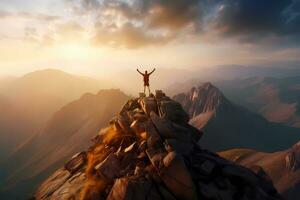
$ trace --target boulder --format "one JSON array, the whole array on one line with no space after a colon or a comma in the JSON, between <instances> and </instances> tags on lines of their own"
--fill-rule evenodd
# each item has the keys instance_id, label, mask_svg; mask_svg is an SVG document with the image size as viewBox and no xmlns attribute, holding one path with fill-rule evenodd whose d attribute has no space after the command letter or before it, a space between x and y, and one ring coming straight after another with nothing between
<instances>
[{"instance_id":1,"label":"boulder","mask_svg":"<svg viewBox=\"0 0 300 200\"><path fill-rule=\"evenodd\" d=\"M179 199L196 200L197 198L197 192L194 183L190 174L187 168L186 167L182 157L178 155L174 152L169 152L167 156L163 159L164 167L163 169L159 171L159 175L160 175L167 188L173 193L175 197Z\"/></svg>"},{"instance_id":2,"label":"boulder","mask_svg":"<svg viewBox=\"0 0 300 200\"><path fill-rule=\"evenodd\" d=\"M149 98L144 98L140 99L140 103L141 107L146 115L150 115L151 111L152 112L158 113L158 109L156 100L157 99L153 98L147 97Z\"/></svg>"},{"instance_id":3,"label":"boulder","mask_svg":"<svg viewBox=\"0 0 300 200\"><path fill-rule=\"evenodd\" d=\"M189 155L193 149L195 145L189 142L179 140L175 139L166 139L164 143L165 149L169 152L175 151L176 153L184 155Z\"/></svg>"},{"instance_id":4,"label":"boulder","mask_svg":"<svg viewBox=\"0 0 300 200\"><path fill-rule=\"evenodd\" d=\"M64 166L66 170L67 170L72 174L77 172L77 171L82 169L85 165L87 161L87 153L85 152L81 152L73 156L71 160L67 162Z\"/></svg>"},{"instance_id":5,"label":"boulder","mask_svg":"<svg viewBox=\"0 0 300 200\"><path fill-rule=\"evenodd\" d=\"M140 120L135 120L135 122L134 120L130 126L131 129L138 135L144 132L145 132L145 127L144 123L139 121Z\"/></svg>"},{"instance_id":6,"label":"boulder","mask_svg":"<svg viewBox=\"0 0 300 200\"><path fill-rule=\"evenodd\" d=\"M145 180L129 178L120 178L115 181L113 186L107 198L107 200L141 200L145 199L152 200L163 200L165 199L158 191L153 182Z\"/></svg>"},{"instance_id":7,"label":"boulder","mask_svg":"<svg viewBox=\"0 0 300 200\"><path fill-rule=\"evenodd\" d=\"M169 120L164 118L160 118L159 116L152 112L150 115L151 119L159 134L164 138L175 138L179 140L186 141L191 141L191 137L189 132L185 127L178 125L175 124Z\"/></svg>"},{"instance_id":8,"label":"boulder","mask_svg":"<svg viewBox=\"0 0 300 200\"><path fill-rule=\"evenodd\" d=\"M181 124L185 124L189 122L189 118L188 114L184 111L182 107L178 102L171 100L163 100L159 102L159 115L163 118L165 118L173 122Z\"/></svg>"},{"instance_id":9,"label":"boulder","mask_svg":"<svg viewBox=\"0 0 300 200\"><path fill-rule=\"evenodd\" d=\"M113 153L112 153L108 155L102 162L95 166L95 170L96 170L98 175L106 180L111 181L120 176L120 161L118 158L118 156Z\"/></svg>"}]
</instances>

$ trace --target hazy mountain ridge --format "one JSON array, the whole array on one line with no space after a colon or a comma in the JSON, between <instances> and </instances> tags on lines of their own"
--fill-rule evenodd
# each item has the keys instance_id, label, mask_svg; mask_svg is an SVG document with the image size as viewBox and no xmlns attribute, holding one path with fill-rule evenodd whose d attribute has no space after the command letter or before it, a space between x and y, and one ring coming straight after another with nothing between
<instances>
[{"instance_id":1,"label":"hazy mountain ridge","mask_svg":"<svg viewBox=\"0 0 300 200\"><path fill-rule=\"evenodd\" d=\"M53 116L41 129L38 133L16 150L4 163L0 168L2 179L1 183L3 192L15 190L20 190L26 193L34 188L33 186L50 173L58 166L64 162L66 158L88 146L92 137L100 130L102 126L108 122L117 112L129 97L118 90L101 90L97 95L89 94L83 95L80 99L68 104L58 111Z\"/></svg>"},{"instance_id":2,"label":"hazy mountain ridge","mask_svg":"<svg viewBox=\"0 0 300 200\"><path fill-rule=\"evenodd\" d=\"M295 127L300 127L300 118L299 114L300 110L299 107L300 103L299 101L300 97L299 93L300 89L300 76L293 76L295 77L277 78L271 77L259 78L255 77L246 79L244 80L240 79L229 81L217 82L216 85L220 87L223 92L233 101L245 106L250 109L261 114L269 120L275 122L285 123L287 125Z\"/></svg>"},{"instance_id":3,"label":"hazy mountain ridge","mask_svg":"<svg viewBox=\"0 0 300 200\"><path fill-rule=\"evenodd\" d=\"M8 146L5 149L5 154L11 152L15 146L23 142L36 132L39 127L49 119L52 114L68 103L78 98L83 94L87 92L97 92L102 88L107 87L107 84L97 80L86 77L78 76L66 73L58 70L49 69L29 73L21 77L9 79L5 84L0 86L0 107L3 114L0 118L0 129L1 133L0 138L3 147ZM0 149L0 162L4 159L1 155L5 148Z\"/></svg>"},{"instance_id":4,"label":"hazy mountain ridge","mask_svg":"<svg viewBox=\"0 0 300 200\"><path fill-rule=\"evenodd\" d=\"M210 149L217 150L227 149L237 147L245 147L270 151L278 150L287 148L300 139L299 129L290 127L275 123L268 122L265 118L242 107L232 103L215 87L211 83L206 83L200 86L192 88L190 91L176 95L173 98L182 104L185 110L193 117L190 123L204 131L204 135L201 141L201 145Z\"/></svg>"}]
</instances>

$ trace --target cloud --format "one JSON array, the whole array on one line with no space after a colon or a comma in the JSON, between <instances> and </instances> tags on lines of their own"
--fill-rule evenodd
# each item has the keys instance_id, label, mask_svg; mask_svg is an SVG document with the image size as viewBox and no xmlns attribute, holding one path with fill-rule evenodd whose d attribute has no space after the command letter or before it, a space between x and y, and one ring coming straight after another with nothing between
<instances>
[{"instance_id":1,"label":"cloud","mask_svg":"<svg viewBox=\"0 0 300 200\"><path fill-rule=\"evenodd\" d=\"M127 48L131 49L152 45L158 44L161 45L166 43L172 39L172 36L164 35L166 36L152 34L145 32L142 27L137 27L130 23L125 23L127 24L122 25L122 27L116 29L115 26L112 26L111 29L104 28L103 26L99 25L97 34L93 37L92 42L95 45L107 45L116 48Z\"/></svg>"},{"instance_id":2,"label":"cloud","mask_svg":"<svg viewBox=\"0 0 300 200\"><path fill-rule=\"evenodd\" d=\"M61 19L61 17L56 15L51 15L42 13L26 12L12 12L4 10L0 10L0 18L15 17L15 18L28 19L42 21L56 21Z\"/></svg>"},{"instance_id":3,"label":"cloud","mask_svg":"<svg viewBox=\"0 0 300 200\"><path fill-rule=\"evenodd\" d=\"M48 33L48 35L53 35L53 38L80 38L83 32L89 32L92 43L98 45L106 45L115 47L130 48L140 48L144 46L157 45L164 45L173 41L192 38L198 39L198 42L206 42L230 39L243 44L279 46L285 47L298 46L300 39L300 0L280 0L276 1L272 0L63 0L66 4L67 8L71 9L73 22L67 22L71 19L64 19L59 16L25 12L16 14L22 17L37 20L41 20L54 23L55 28L54 33ZM0 17L10 15L8 13L0 11Z\"/></svg>"},{"instance_id":4,"label":"cloud","mask_svg":"<svg viewBox=\"0 0 300 200\"><path fill-rule=\"evenodd\" d=\"M34 20L45 21L49 22L52 21L56 21L61 19L61 17L56 15L52 15L41 13L22 12L17 12L15 16L22 18L32 19Z\"/></svg>"},{"instance_id":5,"label":"cloud","mask_svg":"<svg viewBox=\"0 0 300 200\"><path fill-rule=\"evenodd\" d=\"M235 0L237 1L230 0L226 0L219 11L218 16L214 22L215 23L215 27L225 37L237 36L243 38L241 39L252 41L256 39L263 38L270 36L275 36L279 37L287 35L298 35L300 30L299 26L300 16L299 1L286 0L282 1L264 0Z\"/></svg>"}]
</instances>

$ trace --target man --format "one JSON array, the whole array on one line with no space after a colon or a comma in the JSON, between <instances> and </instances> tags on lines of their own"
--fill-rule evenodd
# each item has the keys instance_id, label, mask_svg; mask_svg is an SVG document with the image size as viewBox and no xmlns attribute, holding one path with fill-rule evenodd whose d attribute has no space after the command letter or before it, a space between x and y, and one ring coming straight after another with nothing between
<instances>
[{"instance_id":1,"label":"man","mask_svg":"<svg viewBox=\"0 0 300 200\"><path fill-rule=\"evenodd\" d=\"M156 69L154 68L149 74L147 70L146 69L145 73L140 72L138 68L137 70L139 74L140 73L143 77L144 85L144 93L146 93L146 87L148 88L149 94L149 95L151 94L150 89L149 81L149 77Z\"/></svg>"}]
</instances>

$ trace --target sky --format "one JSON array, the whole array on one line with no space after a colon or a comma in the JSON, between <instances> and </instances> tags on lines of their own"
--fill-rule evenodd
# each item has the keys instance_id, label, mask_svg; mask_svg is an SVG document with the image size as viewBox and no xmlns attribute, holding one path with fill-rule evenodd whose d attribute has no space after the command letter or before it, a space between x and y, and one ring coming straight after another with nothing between
<instances>
[{"instance_id":1,"label":"sky","mask_svg":"<svg viewBox=\"0 0 300 200\"><path fill-rule=\"evenodd\" d=\"M300 0L0 0L0 76L13 75L19 75L35 70L47 68L55 68L70 72L91 75L103 74L140 67L142 69L155 67L168 68L197 69L222 65L236 65L274 67L298 67L300 63Z\"/></svg>"}]
</instances>

